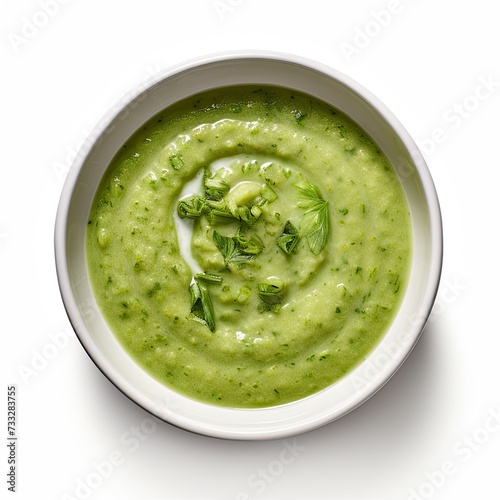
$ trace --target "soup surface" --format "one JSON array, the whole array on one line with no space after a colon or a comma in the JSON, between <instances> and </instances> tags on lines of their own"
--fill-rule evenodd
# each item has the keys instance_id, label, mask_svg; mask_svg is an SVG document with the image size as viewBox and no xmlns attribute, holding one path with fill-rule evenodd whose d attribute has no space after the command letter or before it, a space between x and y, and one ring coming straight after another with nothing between
<instances>
[{"instance_id":1,"label":"soup surface","mask_svg":"<svg viewBox=\"0 0 500 500\"><path fill-rule=\"evenodd\" d=\"M137 363L167 386L197 400L231 407L261 407L282 404L303 398L329 386L362 362L388 329L406 288L411 258L411 223L405 196L392 166L367 134L344 115L324 103L294 91L270 87L235 87L215 90L188 99L163 111L143 126L115 156L97 192L88 220L87 255L89 275L98 303L112 331Z\"/></svg>"}]
</instances>

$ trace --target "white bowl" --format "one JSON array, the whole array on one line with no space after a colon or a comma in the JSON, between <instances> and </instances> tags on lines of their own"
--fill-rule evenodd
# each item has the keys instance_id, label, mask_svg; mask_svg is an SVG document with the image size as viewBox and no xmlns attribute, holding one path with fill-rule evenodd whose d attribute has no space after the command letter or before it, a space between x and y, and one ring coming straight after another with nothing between
<instances>
[{"instance_id":1,"label":"white bowl","mask_svg":"<svg viewBox=\"0 0 500 500\"><path fill-rule=\"evenodd\" d=\"M215 55L188 62L162 73L123 97L92 132L76 158L64 186L58 210L55 231L55 249L57 273L62 296L69 318L81 343L94 362L116 387L139 405L164 421L193 432L216 437L252 440L281 438L311 430L344 416L376 393L398 370L417 342L432 308L439 282L442 262L442 229L439 205L432 179L422 156L404 128L380 101L357 83L331 68L297 56L273 53L252 52ZM88 279L85 245L88 214L101 177L112 158L126 140L147 120L164 108L188 96L216 87L239 84L265 84L289 87L312 95L341 110L368 132L378 144L394 166L407 196L413 227L413 260L408 288L397 315L387 333L366 360L342 379L319 393L286 405L257 409L237 409L213 406L187 398L164 386L139 367L124 350L110 330L98 308Z\"/></svg>"}]
</instances>

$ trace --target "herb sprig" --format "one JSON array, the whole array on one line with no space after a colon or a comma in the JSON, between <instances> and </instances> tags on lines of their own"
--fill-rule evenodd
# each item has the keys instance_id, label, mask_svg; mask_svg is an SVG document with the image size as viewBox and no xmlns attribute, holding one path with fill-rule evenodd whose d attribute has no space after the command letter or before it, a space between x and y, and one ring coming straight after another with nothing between
<instances>
[{"instance_id":1,"label":"herb sprig","mask_svg":"<svg viewBox=\"0 0 500 500\"><path fill-rule=\"evenodd\" d=\"M194 219L199 217L207 212L207 208L206 201L199 195L193 195L186 198L181 199L177 205L177 209L178 215L182 218L187 218Z\"/></svg>"},{"instance_id":2,"label":"herb sprig","mask_svg":"<svg viewBox=\"0 0 500 500\"><path fill-rule=\"evenodd\" d=\"M205 168L203 180L205 195L208 200L212 200L219 201L223 199L225 195L229 192L230 186L223 180L211 174L210 168Z\"/></svg>"},{"instance_id":3,"label":"herb sprig","mask_svg":"<svg viewBox=\"0 0 500 500\"><path fill-rule=\"evenodd\" d=\"M272 311L277 312L280 308L286 294L286 283L276 278L269 278L266 282L258 283L258 294L262 302L260 306L260 310Z\"/></svg>"},{"instance_id":4,"label":"herb sprig","mask_svg":"<svg viewBox=\"0 0 500 500\"><path fill-rule=\"evenodd\" d=\"M318 187L303 178L301 184L297 186L301 199L296 205L305 210L299 224L299 234L306 237L311 251L314 255L318 255L322 251L326 244L329 232L329 222L328 201L324 200Z\"/></svg>"},{"instance_id":5,"label":"herb sprig","mask_svg":"<svg viewBox=\"0 0 500 500\"><path fill-rule=\"evenodd\" d=\"M295 249L298 242L300 238L299 232L290 220L288 220L285 225L282 234L277 238L276 243L287 255L290 255Z\"/></svg>"},{"instance_id":6,"label":"herb sprig","mask_svg":"<svg viewBox=\"0 0 500 500\"><path fill-rule=\"evenodd\" d=\"M223 280L221 276L204 273L199 273L194 276L189 288L191 299L191 318L207 326L212 332L215 331L215 321L213 305L207 286L221 284Z\"/></svg>"},{"instance_id":7,"label":"herb sprig","mask_svg":"<svg viewBox=\"0 0 500 500\"><path fill-rule=\"evenodd\" d=\"M215 245L222 255L224 259L225 266L228 267L229 263L234 262L243 262L253 260L264 249L264 245L261 239L255 234L251 235L247 240L241 233L241 226L233 237L224 236L214 230L212 237Z\"/></svg>"}]
</instances>

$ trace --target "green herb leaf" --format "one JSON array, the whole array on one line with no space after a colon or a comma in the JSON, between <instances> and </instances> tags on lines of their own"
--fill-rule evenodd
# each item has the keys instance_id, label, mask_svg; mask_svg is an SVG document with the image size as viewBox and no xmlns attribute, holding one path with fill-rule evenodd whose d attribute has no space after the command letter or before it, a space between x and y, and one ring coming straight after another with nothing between
<instances>
[{"instance_id":1,"label":"green herb leaf","mask_svg":"<svg viewBox=\"0 0 500 500\"><path fill-rule=\"evenodd\" d=\"M217 206L209 202L209 209L207 215L208 222L212 226L223 225L231 223L237 221L238 219L229 209L227 206L222 203L217 203Z\"/></svg>"},{"instance_id":2,"label":"green herb leaf","mask_svg":"<svg viewBox=\"0 0 500 500\"><path fill-rule=\"evenodd\" d=\"M205 273L199 273L194 276L195 280L206 285L216 285L220 284L224 281L223 280L222 276Z\"/></svg>"},{"instance_id":3,"label":"green herb leaf","mask_svg":"<svg viewBox=\"0 0 500 500\"><path fill-rule=\"evenodd\" d=\"M201 322L207 325L212 332L215 331L215 325L213 305L206 286L194 279L190 286L191 302L191 313L197 321Z\"/></svg>"},{"instance_id":4,"label":"green herb leaf","mask_svg":"<svg viewBox=\"0 0 500 500\"><path fill-rule=\"evenodd\" d=\"M264 244L258 235L252 234L249 239L244 238L241 233L241 226L237 232L234 238L238 248L240 252L249 255L257 255L262 252L264 248Z\"/></svg>"},{"instance_id":5,"label":"green herb leaf","mask_svg":"<svg viewBox=\"0 0 500 500\"><path fill-rule=\"evenodd\" d=\"M201 311L201 294L197 281L193 279L189 287L189 289L191 300L191 312L198 310L198 306L200 306L199 308Z\"/></svg>"},{"instance_id":6,"label":"green herb leaf","mask_svg":"<svg viewBox=\"0 0 500 500\"><path fill-rule=\"evenodd\" d=\"M291 254L294 250L300 238L299 232L289 219L285 225L285 226L282 234L277 238L276 242L279 247L287 254Z\"/></svg>"},{"instance_id":7,"label":"green herb leaf","mask_svg":"<svg viewBox=\"0 0 500 500\"><path fill-rule=\"evenodd\" d=\"M321 195L319 188L308 181L302 178L301 180L301 184L297 186L299 193L303 199L299 201L297 205L302 208L307 209L314 207L318 201L324 201Z\"/></svg>"},{"instance_id":8,"label":"green herb leaf","mask_svg":"<svg viewBox=\"0 0 500 500\"><path fill-rule=\"evenodd\" d=\"M230 187L225 181L221 179L211 175L210 169L205 168L203 181L205 192L207 199L212 200L219 201L223 199L225 195L230 191Z\"/></svg>"},{"instance_id":9,"label":"green herb leaf","mask_svg":"<svg viewBox=\"0 0 500 500\"><path fill-rule=\"evenodd\" d=\"M189 290L191 298L191 319L206 325L212 332L215 331L215 326L214 311L212 301L206 285L222 284L222 276L200 273L195 275L190 285Z\"/></svg>"},{"instance_id":10,"label":"green herb leaf","mask_svg":"<svg viewBox=\"0 0 500 500\"><path fill-rule=\"evenodd\" d=\"M329 229L329 224L327 202L315 212L314 222L306 226L302 226L303 233L307 238L308 243L311 250L314 255L318 255L326 245ZM307 212L304 216L308 215Z\"/></svg>"},{"instance_id":11,"label":"green herb leaf","mask_svg":"<svg viewBox=\"0 0 500 500\"><path fill-rule=\"evenodd\" d=\"M192 218L190 219L198 218L206 212L207 208L205 201L201 196L197 195L193 195L179 201L177 208L178 215L182 218Z\"/></svg>"},{"instance_id":12,"label":"green herb leaf","mask_svg":"<svg viewBox=\"0 0 500 500\"><path fill-rule=\"evenodd\" d=\"M234 256L236 249L235 240L231 237L227 237L222 235L216 231L214 231L212 237L215 245L223 257L226 267Z\"/></svg>"},{"instance_id":13,"label":"green herb leaf","mask_svg":"<svg viewBox=\"0 0 500 500\"><path fill-rule=\"evenodd\" d=\"M329 231L329 224L328 201L324 200L318 187L303 179L302 184L297 186L301 199L297 205L305 210L305 212L299 224L299 234L306 237L312 254L318 255L322 250L326 244Z\"/></svg>"},{"instance_id":14,"label":"green herb leaf","mask_svg":"<svg viewBox=\"0 0 500 500\"><path fill-rule=\"evenodd\" d=\"M228 266L230 262L244 262L254 259L257 254L261 252L264 247L263 243L258 236L254 235L248 240L243 238L240 233L241 227L234 237L223 236L216 231L213 232L213 241L217 248L223 256L226 267Z\"/></svg>"},{"instance_id":15,"label":"green herb leaf","mask_svg":"<svg viewBox=\"0 0 500 500\"><path fill-rule=\"evenodd\" d=\"M237 208L233 213L238 219L244 221L248 226L252 226L258 219L262 213L262 211L256 204L250 207L245 205Z\"/></svg>"},{"instance_id":16,"label":"green herb leaf","mask_svg":"<svg viewBox=\"0 0 500 500\"><path fill-rule=\"evenodd\" d=\"M286 294L286 285L283 281L276 279L271 279L266 282L258 284L258 294L261 300L266 304L271 306L281 304Z\"/></svg>"}]
</instances>

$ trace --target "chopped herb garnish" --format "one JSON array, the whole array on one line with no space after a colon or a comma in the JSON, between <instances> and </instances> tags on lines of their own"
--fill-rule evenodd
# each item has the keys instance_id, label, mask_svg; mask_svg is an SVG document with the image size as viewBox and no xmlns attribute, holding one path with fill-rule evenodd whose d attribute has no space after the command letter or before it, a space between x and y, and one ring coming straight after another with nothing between
<instances>
[{"instance_id":1,"label":"chopped herb garnish","mask_svg":"<svg viewBox=\"0 0 500 500\"><path fill-rule=\"evenodd\" d=\"M223 201L213 201L207 200L207 218L210 225L214 226L227 224L238 220L238 217L233 214L229 208L227 202Z\"/></svg>"},{"instance_id":2,"label":"chopped herb garnish","mask_svg":"<svg viewBox=\"0 0 500 500\"><path fill-rule=\"evenodd\" d=\"M267 282L258 284L258 294L260 298L266 305L271 306L281 304L285 296L286 292L286 283L277 279L271 279Z\"/></svg>"},{"instance_id":3,"label":"chopped herb garnish","mask_svg":"<svg viewBox=\"0 0 500 500\"><path fill-rule=\"evenodd\" d=\"M216 231L213 232L213 240L217 248L223 256L226 267L228 266L230 262L243 262L251 260L255 258L255 256L263 250L264 246L262 242L258 236L254 235L248 239L242 237L240 228L234 237L223 236Z\"/></svg>"},{"instance_id":4,"label":"chopped herb garnish","mask_svg":"<svg viewBox=\"0 0 500 500\"><path fill-rule=\"evenodd\" d=\"M194 194L179 201L177 208L178 213L181 218L190 218L194 219L205 215L210 225L214 226L232 223L236 221L242 221L249 227L253 226L262 214L262 206L277 199L277 195L267 184L260 187L257 183L253 183L253 189L248 190L245 185L240 196L230 196L230 187L216 172L213 176L209 168L205 168L203 180L204 195Z\"/></svg>"},{"instance_id":5,"label":"chopped herb garnish","mask_svg":"<svg viewBox=\"0 0 500 500\"><path fill-rule=\"evenodd\" d=\"M214 311L212 301L208 291L207 286L222 283L222 277L220 276L201 273L194 276L189 288L191 299L191 319L202 323L209 327L212 332L215 331L215 326Z\"/></svg>"},{"instance_id":6,"label":"chopped herb garnish","mask_svg":"<svg viewBox=\"0 0 500 500\"><path fill-rule=\"evenodd\" d=\"M223 280L222 276L205 273L199 273L194 276L195 280L199 282L203 283L207 285L212 285L221 284Z\"/></svg>"},{"instance_id":7,"label":"chopped herb garnish","mask_svg":"<svg viewBox=\"0 0 500 500\"><path fill-rule=\"evenodd\" d=\"M276 244L287 256L297 252L297 243L302 236L306 237L312 254L318 255L326 245L329 229L329 219L328 202L324 200L318 187L301 177L296 187L301 198L296 205L304 211L297 228L289 219L283 227L281 220L286 220L279 212L267 210L267 205L276 200L279 196L271 186L271 180L266 178L263 184L255 182L241 183L232 188L218 171L214 175L207 166L203 175L203 193L185 197L178 202L177 211L180 218L196 219L205 216L215 246L222 256L225 269L231 272L243 268L265 250L264 241L251 229L263 214L267 214L263 226L266 233L276 238ZM204 272L195 275L189 287L191 298L191 319L206 325L211 331L215 331L214 310L208 287L222 284L222 276L210 274ZM279 312L286 293L286 283L276 278L270 278L256 286L261 301L258 307L259 312L267 311ZM239 227L234 235L226 236L228 230L220 232L214 228L220 225L226 225L239 222ZM244 286L234 300L241 304L247 303L252 289ZM184 164L180 155L176 154L169 157L170 164L176 169L180 169ZM305 115L300 114L297 118L301 120Z\"/></svg>"},{"instance_id":8,"label":"chopped herb garnish","mask_svg":"<svg viewBox=\"0 0 500 500\"><path fill-rule=\"evenodd\" d=\"M204 185L205 193L207 199L212 200L219 201L223 199L225 195L229 192L230 187L225 181L221 179L211 175L210 169L205 168L203 181Z\"/></svg>"},{"instance_id":9,"label":"chopped herb garnish","mask_svg":"<svg viewBox=\"0 0 500 500\"><path fill-rule=\"evenodd\" d=\"M256 205L249 207L245 205L236 208L232 213L236 218L245 222L248 226L252 226L255 223L262 213L262 210Z\"/></svg>"},{"instance_id":10,"label":"chopped herb garnish","mask_svg":"<svg viewBox=\"0 0 500 500\"><path fill-rule=\"evenodd\" d=\"M264 248L264 244L258 235L252 234L249 239L244 238L241 232L241 226L234 237L238 245L240 250L244 253L250 255L257 255L262 252Z\"/></svg>"},{"instance_id":11,"label":"chopped herb garnish","mask_svg":"<svg viewBox=\"0 0 500 500\"><path fill-rule=\"evenodd\" d=\"M282 234L277 238L276 242L279 247L287 254L291 254L294 250L300 238L299 232L289 219L285 225L285 226Z\"/></svg>"},{"instance_id":12,"label":"chopped herb garnish","mask_svg":"<svg viewBox=\"0 0 500 500\"><path fill-rule=\"evenodd\" d=\"M177 208L178 214L181 218L189 218L193 219L199 217L207 211L206 201L199 195L193 195L179 201Z\"/></svg>"}]
</instances>

